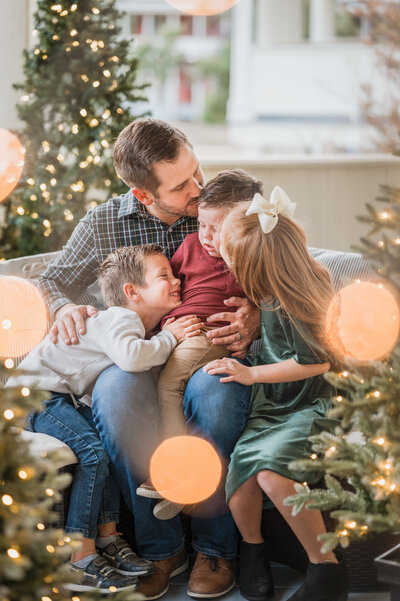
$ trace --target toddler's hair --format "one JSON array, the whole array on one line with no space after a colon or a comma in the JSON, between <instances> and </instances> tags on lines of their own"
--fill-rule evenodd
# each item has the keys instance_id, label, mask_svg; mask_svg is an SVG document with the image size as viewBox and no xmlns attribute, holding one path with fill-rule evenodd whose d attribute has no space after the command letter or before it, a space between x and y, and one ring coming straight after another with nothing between
<instances>
[{"instance_id":1,"label":"toddler's hair","mask_svg":"<svg viewBox=\"0 0 400 601\"><path fill-rule=\"evenodd\" d=\"M147 259L152 256L159 254L163 254L162 247L153 244L140 245L120 248L107 256L103 263L99 267L97 275L103 298L107 306L125 306L127 300L123 290L123 285L128 282L141 287L146 287L145 277L147 265Z\"/></svg>"},{"instance_id":2,"label":"toddler's hair","mask_svg":"<svg viewBox=\"0 0 400 601\"><path fill-rule=\"evenodd\" d=\"M239 202L250 201L257 192L263 194L263 185L261 181L254 177L248 174L242 169L223 170L209 181L201 191L199 197L198 204L203 206L203 208L211 208L230 207L235 205Z\"/></svg>"},{"instance_id":3,"label":"toddler's hair","mask_svg":"<svg viewBox=\"0 0 400 601\"><path fill-rule=\"evenodd\" d=\"M267 234L263 232L257 214L245 215L250 203L241 203L229 213L223 224L221 238L221 247L230 269L243 289L247 297L258 307L277 299L279 304L291 320L298 320L306 324L319 349L326 349L327 345L323 333L325 316L333 293L329 272L309 255L305 235L301 227L289 218L279 215L277 223L273 230Z\"/></svg>"},{"instance_id":4,"label":"toddler's hair","mask_svg":"<svg viewBox=\"0 0 400 601\"><path fill-rule=\"evenodd\" d=\"M123 129L116 140L113 153L114 159L114 164L116 171L121 178L130 188L137 187L143 188L155 194L160 183L154 174L153 167L155 163L161 161L174 162L177 158L182 146L193 147L184 133L172 125L159 119L147 118L141 118L132 122Z\"/></svg>"}]
</instances>

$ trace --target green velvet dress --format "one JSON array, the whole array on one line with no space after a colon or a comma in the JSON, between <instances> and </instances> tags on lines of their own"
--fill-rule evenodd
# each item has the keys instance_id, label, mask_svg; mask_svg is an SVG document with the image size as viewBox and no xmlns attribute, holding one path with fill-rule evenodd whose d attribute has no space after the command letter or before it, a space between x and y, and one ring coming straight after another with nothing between
<instances>
[{"instance_id":1,"label":"green velvet dress","mask_svg":"<svg viewBox=\"0 0 400 601\"><path fill-rule=\"evenodd\" d=\"M308 457L312 449L307 437L323 430L332 431L339 421L327 418L334 390L321 375L304 380L285 383L265 384L257 384L253 386L249 417L244 430L232 454L226 484L226 495L228 500L233 492L252 476L263 470L270 470L296 481L314 483L321 477L318 473L297 472L289 468L289 464L294 460ZM300 323L295 327L280 308L273 310L262 310L261 315L261 328L262 346L255 361L257 365L277 363L293 358L300 364L315 364L327 361L326 357L319 356L304 340L298 331L307 332L307 327Z\"/></svg>"}]
</instances>

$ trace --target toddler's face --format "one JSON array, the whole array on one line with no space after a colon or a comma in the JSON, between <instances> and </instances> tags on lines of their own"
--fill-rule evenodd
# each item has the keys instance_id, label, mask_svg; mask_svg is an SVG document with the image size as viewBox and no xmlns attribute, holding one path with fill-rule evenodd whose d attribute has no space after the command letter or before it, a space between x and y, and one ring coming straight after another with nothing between
<instances>
[{"instance_id":1,"label":"toddler's face","mask_svg":"<svg viewBox=\"0 0 400 601\"><path fill-rule=\"evenodd\" d=\"M220 250L220 235L222 224L227 214L228 210L226 207L216 208L205 208L199 205L199 212L198 216L199 224L199 229L198 233L200 242L204 249L213 257L221 257Z\"/></svg>"}]
</instances>

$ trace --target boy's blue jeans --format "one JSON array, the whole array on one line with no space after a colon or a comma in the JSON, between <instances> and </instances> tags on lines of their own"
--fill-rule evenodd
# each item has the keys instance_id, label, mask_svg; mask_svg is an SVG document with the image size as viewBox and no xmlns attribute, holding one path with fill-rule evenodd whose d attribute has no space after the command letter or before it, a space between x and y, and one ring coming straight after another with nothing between
<instances>
[{"instance_id":1,"label":"boy's blue jeans","mask_svg":"<svg viewBox=\"0 0 400 601\"><path fill-rule=\"evenodd\" d=\"M154 501L136 495L136 487L148 477L148 471L151 455L160 442L159 426L160 422L156 380L150 371L135 374L121 371L117 366L111 366L100 375L94 388L92 397L94 422L99 432L103 446L110 458L110 467L128 505L134 514L136 539L139 555L151 560L161 560L172 556L179 552L185 542L179 516L167 521L160 521L153 516ZM245 425L251 388L233 382L224 384L219 382L219 376L211 376L199 370L191 378L186 389L184 404L185 415L192 432L208 439L213 443L226 463ZM194 550L228 559L235 557L237 546L237 531L231 515L225 505L223 513L206 519L192 518L191 525ZM219 492L224 497L224 481Z\"/></svg>"},{"instance_id":2,"label":"boy's blue jeans","mask_svg":"<svg viewBox=\"0 0 400 601\"><path fill-rule=\"evenodd\" d=\"M30 414L27 430L43 433L53 436L68 445L75 454L78 460L72 484L69 506L65 531L71 533L80 533L85 537L92 539L96 538L97 524L113 522L118 522L119 516L120 491L117 485L109 473L109 459L102 445L97 431L93 423L93 419L90 407L83 405L76 409L69 394L59 393L52 393L52 398L46 401L44 409L39 413Z\"/></svg>"}]
</instances>

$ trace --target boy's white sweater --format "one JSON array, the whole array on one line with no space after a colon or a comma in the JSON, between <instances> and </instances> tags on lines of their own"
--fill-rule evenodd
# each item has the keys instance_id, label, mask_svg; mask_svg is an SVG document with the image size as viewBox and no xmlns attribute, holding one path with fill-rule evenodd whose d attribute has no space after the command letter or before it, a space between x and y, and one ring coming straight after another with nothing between
<instances>
[{"instance_id":1,"label":"boy's white sweater","mask_svg":"<svg viewBox=\"0 0 400 601\"><path fill-rule=\"evenodd\" d=\"M165 363L177 343L175 337L168 331L162 331L148 340L145 340L145 330L139 315L133 311L120 307L111 307L86 320L86 333L79 336L79 343L67 346L60 338L56 344L52 343L47 335L17 367L17 373L8 379L7 386L35 386L39 389L67 393L80 396L91 395L95 382L100 373L113 364L126 372L144 372L155 366ZM26 370L36 373L18 374L18 370Z\"/></svg>"}]
</instances>

